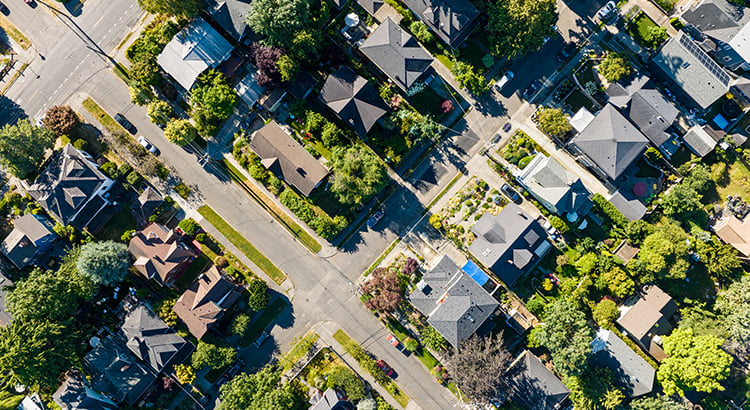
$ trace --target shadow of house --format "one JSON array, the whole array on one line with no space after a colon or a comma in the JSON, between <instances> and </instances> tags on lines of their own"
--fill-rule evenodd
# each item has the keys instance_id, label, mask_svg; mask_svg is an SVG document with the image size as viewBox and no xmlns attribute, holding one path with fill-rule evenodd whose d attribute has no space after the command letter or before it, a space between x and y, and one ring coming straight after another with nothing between
<instances>
[{"instance_id":1,"label":"shadow of house","mask_svg":"<svg viewBox=\"0 0 750 410\"><path fill-rule=\"evenodd\" d=\"M667 357L661 346L661 336L668 336L673 329L670 319L677 313L677 306L674 300L657 286L650 286L644 293L625 303L620 316L616 322L640 347L647 351L656 359L660 361Z\"/></svg>"},{"instance_id":2,"label":"shadow of house","mask_svg":"<svg viewBox=\"0 0 750 410\"><path fill-rule=\"evenodd\" d=\"M509 395L510 399L527 407L532 410L556 410L562 408L570 393L569 389L534 355L529 350L524 350L508 367L507 374L510 378L509 383L510 390Z\"/></svg>"},{"instance_id":3,"label":"shadow of house","mask_svg":"<svg viewBox=\"0 0 750 410\"><path fill-rule=\"evenodd\" d=\"M58 237L53 231L51 222L45 217L41 215L28 214L18 218L13 222L14 228L11 232L5 239L0 246L2 252L18 269L22 269L30 264L35 263L36 259L39 255L44 255L52 246L55 241Z\"/></svg>"},{"instance_id":4,"label":"shadow of house","mask_svg":"<svg viewBox=\"0 0 750 410\"><path fill-rule=\"evenodd\" d=\"M128 246L128 250L135 260L133 265L145 278L154 280L160 285L171 285L181 271L194 260L198 254L183 242L182 235L157 223L151 223L135 233Z\"/></svg>"},{"instance_id":5,"label":"shadow of house","mask_svg":"<svg viewBox=\"0 0 750 410\"><path fill-rule=\"evenodd\" d=\"M357 75L352 69L347 66L343 66L327 77L320 94L321 100L343 121L347 123L363 140L371 128L389 109L372 85L362 77Z\"/></svg>"},{"instance_id":6,"label":"shadow of house","mask_svg":"<svg viewBox=\"0 0 750 410\"><path fill-rule=\"evenodd\" d=\"M120 335L130 351L139 359L149 364L156 373L160 373L170 366L182 363L194 351L194 346L180 336L150 309L141 303L127 314L120 330Z\"/></svg>"},{"instance_id":7,"label":"shadow of house","mask_svg":"<svg viewBox=\"0 0 750 410\"><path fill-rule=\"evenodd\" d=\"M451 47L455 48L461 45L472 31L475 25L475 22L480 12L467 0L404 0L405 5L442 40Z\"/></svg>"},{"instance_id":8,"label":"shadow of house","mask_svg":"<svg viewBox=\"0 0 750 410\"><path fill-rule=\"evenodd\" d=\"M96 391L91 387L86 377L77 368L71 368L68 372L61 386L56 390L52 396L53 401L63 409L88 409L115 410L120 407L111 399L103 394Z\"/></svg>"},{"instance_id":9,"label":"shadow of house","mask_svg":"<svg viewBox=\"0 0 750 410\"><path fill-rule=\"evenodd\" d=\"M628 400L652 392L656 370L615 334L609 330L599 329L592 344L592 355L589 360L591 365L612 370L615 378L615 385L621 388Z\"/></svg>"},{"instance_id":10,"label":"shadow of house","mask_svg":"<svg viewBox=\"0 0 750 410\"><path fill-rule=\"evenodd\" d=\"M231 282L223 278L216 266L212 266L199 276L180 297L172 309L185 324L192 335L200 340L216 322L220 320L226 310L230 308L240 297L241 290Z\"/></svg>"}]
</instances>

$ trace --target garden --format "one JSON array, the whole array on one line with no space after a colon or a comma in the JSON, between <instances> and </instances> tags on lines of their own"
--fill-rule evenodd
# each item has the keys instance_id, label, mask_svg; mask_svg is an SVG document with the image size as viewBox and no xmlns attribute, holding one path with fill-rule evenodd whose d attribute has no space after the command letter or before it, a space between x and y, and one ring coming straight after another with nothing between
<instances>
[{"instance_id":1,"label":"garden","mask_svg":"<svg viewBox=\"0 0 750 410\"><path fill-rule=\"evenodd\" d=\"M522 170L526 167L538 153L548 157L548 153L544 150L530 137L521 130L517 130L505 146L504 146L497 151L505 160Z\"/></svg>"},{"instance_id":2,"label":"garden","mask_svg":"<svg viewBox=\"0 0 750 410\"><path fill-rule=\"evenodd\" d=\"M665 27L663 28L656 24L647 14L642 11L636 11L633 16L626 24L626 30L631 37L641 46L648 49L655 49L668 38Z\"/></svg>"}]
</instances>

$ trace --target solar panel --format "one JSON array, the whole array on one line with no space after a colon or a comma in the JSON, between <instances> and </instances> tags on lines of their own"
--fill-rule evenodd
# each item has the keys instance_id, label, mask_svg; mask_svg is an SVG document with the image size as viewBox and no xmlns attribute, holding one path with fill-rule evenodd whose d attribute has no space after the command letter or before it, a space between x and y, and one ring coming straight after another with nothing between
<instances>
[{"instance_id":1,"label":"solar panel","mask_svg":"<svg viewBox=\"0 0 750 410\"><path fill-rule=\"evenodd\" d=\"M713 60L704 52L698 48L698 47L688 36L681 32L679 38L679 43L725 86L729 85L730 79L729 75Z\"/></svg>"}]
</instances>

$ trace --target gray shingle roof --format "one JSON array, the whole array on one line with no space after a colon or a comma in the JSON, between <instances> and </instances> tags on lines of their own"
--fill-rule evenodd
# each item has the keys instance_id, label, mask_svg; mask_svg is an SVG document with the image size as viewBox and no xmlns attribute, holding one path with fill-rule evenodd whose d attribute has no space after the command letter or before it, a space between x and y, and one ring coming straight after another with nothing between
<instances>
[{"instance_id":1,"label":"gray shingle roof","mask_svg":"<svg viewBox=\"0 0 750 410\"><path fill-rule=\"evenodd\" d=\"M478 259L487 266L507 284L511 285L531 267L531 261L539 258L536 253L548 236L540 224L524 212L516 204L509 204L496 216L486 212L470 230L477 236L468 250Z\"/></svg>"},{"instance_id":2,"label":"gray shingle roof","mask_svg":"<svg viewBox=\"0 0 750 410\"><path fill-rule=\"evenodd\" d=\"M655 369L634 351L614 333L608 330L601 329L597 332L597 336L592 343L592 355L589 361L592 365L611 369L615 376L615 384L622 388L627 398L633 398L652 392L655 375Z\"/></svg>"},{"instance_id":3,"label":"gray shingle roof","mask_svg":"<svg viewBox=\"0 0 750 410\"><path fill-rule=\"evenodd\" d=\"M387 112L388 107L382 100L373 86L366 80L356 74L350 67L343 66L328 77L320 93L322 99L343 121L348 123L359 136L364 138L375 122Z\"/></svg>"},{"instance_id":4,"label":"gray shingle roof","mask_svg":"<svg viewBox=\"0 0 750 410\"><path fill-rule=\"evenodd\" d=\"M569 396L570 391L537 357L526 349L509 367L508 374L511 378L509 383L511 388L509 397L515 402L525 404L530 410L557 410L559 405Z\"/></svg>"},{"instance_id":5,"label":"gray shingle roof","mask_svg":"<svg viewBox=\"0 0 750 410\"><path fill-rule=\"evenodd\" d=\"M84 358L84 370L93 376L91 383L95 391L105 392L118 403L126 402L132 406L156 379L155 374L143 364L139 363L121 342L113 337L109 336L100 340L98 345L91 350Z\"/></svg>"},{"instance_id":6,"label":"gray shingle roof","mask_svg":"<svg viewBox=\"0 0 750 410\"><path fill-rule=\"evenodd\" d=\"M588 212L592 205L590 198L591 194L586 188L578 177L566 170L561 164L551 157L546 157L541 154L537 154L518 179L530 191L545 202L551 204L557 214L576 213L580 216Z\"/></svg>"},{"instance_id":7,"label":"gray shingle roof","mask_svg":"<svg viewBox=\"0 0 750 410\"><path fill-rule=\"evenodd\" d=\"M695 125L689 129L683 138L685 143L690 150L701 157L703 157L713 151L717 144L717 141L699 125Z\"/></svg>"},{"instance_id":8,"label":"gray shingle roof","mask_svg":"<svg viewBox=\"0 0 750 410\"><path fill-rule=\"evenodd\" d=\"M570 141L570 144L578 148L611 178L616 179L635 161L646 148L649 140L611 104L607 104L587 127Z\"/></svg>"},{"instance_id":9,"label":"gray shingle roof","mask_svg":"<svg viewBox=\"0 0 750 410\"><path fill-rule=\"evenodd\" d=\"M696 45L684 31L680 31L677 35L668 40L662 47L657 55L653 58L652 62L681 88L683 92L702 108L706 108L726 93L729 89L731 78L720 66Z\"/></svg>"},{"instance_id":10,"label":"gray shingle roof","mask_svg":"<svg viewBox=\"0 0 750 410\"><path fill-rule=\"evenodd\" d=\"M54 240L56 236L52 231L52 226L44 216L38 215L28 214L16 219L13 223L14 228L2 243L0 249L11 261L14 265L20 269L31 263L41 246Z\"/></svg>"},{"instance_id":11,"label":"gray shingle roof","mask_svg":"<svg viewBox=\"0 0 750 410\"><path fill-rule=\"evenodd\" d=\"M421 20L446 43L453 47L459 46L466 38L470 33L474 19L479 15L479 11L467 0L405 0L404 2L417 16Z\"/></svg>"},{"instance_id":12,"label":"gray shingle roof","mask_svg":"<svg viewBox=\"0 0 750 410\"><path fill-rule=\"evenodd\" d=\"M402 89L406 90L420 78L430 66L433 60L432 56L406 31L388 17L365 41L360 47L360 51L374 63Z\"/></svg>"},{"instance_id":13,"label":"gray shingle roof","mask_svg":"<svg viewBox=\"0 0 750 410\"><path fill-rule=\"evenodd\" d=\"M620 188L609 198L609 202L614 206L630 221L641 219L645 214L647 210L646 206L630 192L622 193Z\"/></svg>"},{"instance_id":14,"label":"gray shingle roof","mask_svg":"<svg viewBox=\"0 0 750 410\"><path fill-rule=\"evenodd\" d=\"M228 0L222 1L210 0L206 0L207 6L205 9L214 21L215 21L231 36L236 40L240 40L247 27L245 21L251 2L246 0Z\"/></svg>"},{"instance_id":15,"label":"gray shingle roof","mask_svg":"<svg viewBox=\"0 0 750 410\"><path fill-rule=\"evenodd\" d=\"M82 373L77 369L71 369L66 378L61 385L52 396L54 402L64 409L87 410L115 410L119 408L112 400L92 390L89 386Z\"/></svg>"},{"instance_id":16,"label":"gray shingle roof","mask_svg":"<svg viewBox=\"0 0 750 410\"><path fill-rule=\"evenodd\" d=\"M385 3L385 0L357 0L357 3L363 8L371 15L374 16L380 9Z\"/></svg>"},{"instance_id":17,"label":"gray shingle roof","mask_svg":"<svg viewBox=\"0 0 750 410\"><path fill-rule=\"evenodd\" d=\"M424 275L417 287L408 297L412 305L428 317L428 322L455 347L459 347L460 343L472 336L475 332L497 308L500 304L486 290L459 268L449 256L442 256L432 269Z\"/></svg>"},{"instance_id":18,"label":"gray shingle roof","mask_svg":"<svg viewBox=\"0 0 750 410\"><path fill-rule=\"evenodd\" d=\"M750 13L745 12L744 7L738 6L723 0L710 0L706 1L697 2L695 6L685 11L681 16L686 22L699 30L704 34L718 40L728 43L740 29L741 26L750 19Z\"/></svg>"},{"instance_id":19,"label":"gray shingle roof","mask_svg":"<svg viewBox=\"0 0 750 410\"><path fill-rule=\"evenodd\" d=\"M191 349L189 344L152 311L144 305L139 305L128 313L122 326L121 331L128 348L140 359L148 363L157 372L162 371L182 349Z\"/></svg>"}]
</instances>

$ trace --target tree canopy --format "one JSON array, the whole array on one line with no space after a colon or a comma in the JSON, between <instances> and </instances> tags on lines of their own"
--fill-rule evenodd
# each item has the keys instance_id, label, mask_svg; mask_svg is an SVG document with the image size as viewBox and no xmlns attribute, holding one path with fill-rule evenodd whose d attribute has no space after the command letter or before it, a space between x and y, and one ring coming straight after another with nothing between
<instances>
[{"instance_id":1,"label":"tree canopy","mask_svg":"<svg viewBox=\"0 0 750 410\"><path fill-rule=\"evenodd\" d=\"M540 130L550 135L557 136L562 136L570 132L573 129L568 120L559 108L541 107L537 113L537 119Z\"/></svg>"},{"instance_id":2,"label":"tree canopy","mask_svg":"<svg viewBox=\"0 0 750 410\"><path fill-rule=\"evenodd\" d=\"M213 369L221 369L227 367L235 360L237 353L232 347L220 347L206 342L200 341L197 346L191 357L192 365L195 369L200 369L207 366Z\"/></svg>"},{"instance_id":3,"label":"tree canopy","mask_svg":"<svg viewBox=\"0 0 750 410\"><path fill-rule=\"evenodd\" d=\"M601 326L606 328L612 325L619 314L618 310L617 305L613 300L609 299L602 299L596 306L593 310L592 314L595 321Z\"/></svg>"},{"instance_id":4,"label":"tree canopy","mask_svg":"<svg viewBox=\"0 0 750 410\"><path fill-rule=\"evenodd\" d=\"M27 278L16 282L6 296L6 305L8 310L13 316L14 320L38 321L45 320L50 320L61 322L74 315L79 306L78 297L67 278L50 271L46 272L37 268L32 271Z\"/></svg>"},{"instance_id":5,"label":"tree canopy","mask_svg":"<svg viewBox=\"0 0 750 410\"><path fill-rule=\"evenodd\" d=\"M750 342L750 276L745 275L739 280L733 283L725 290L721 292L716 302L716 309L723 315L729 338L737 342L742 346L747 346Z\"/></svg>"},{"instance_id":6,"label":"tree canopy","mask_svg":"<svg viewBox=\"0 0 750 410\"><path fill-rule=\"evenodd\" d=\"M268 294L268 286L265 281L256 278L250 281L247 286L247 290L249 294L248 303L249 308L258 311L265 309L269 302L270 298Z\"/></svg>"},{"instance_id":7,"label":"tree canopy","mask_svg":"<svg viewBox=\"0 0 750 410\"><path fill-rule=\"evenodd\" d=\"M619 81L621 78L629 76L632 71L629 61L619 54L614 52L609 52L601 61L598 67L598 72L608 81Z\"/></svg>"},{"instance_id":8,"label":"tree canopy","mask_svg":"<svg viewBox=\"0 0 750 410\"><path fill-rule=\"evenodd\" d=\"M496 56L503 56L514 57L539 48L544 44L546 38L551 37L554 33L553 27L558 17L555 0L506 0L489 3L488 12L489 18L487 26L492 47L490 51Z\"/></svg>"},{"instance_id":9,"label":"tree canopy","mask_svg":"<svg viewBox=\"0 0 750 410\"><path fill-rule=\"evenodd\" d=\"M562 382L571 390L570 399L574 404L576 409L598 409L613 410L619 408L625 398L624 394L613 383L613 373L608 369L589 366L584 366L584 372L577 376L570 376L565 378Z\"/></svg>"},{"instance_id":10,"label":"tree canopy","mask_svg":"<svg viewBox=\"0 0 750 410\"><path fill-rule=\"evenodd\" d=\"M681 227L674 223L667 223L657 228L645 238L642 244L634 267L641 270L648 275L670 279L684 279L690 264L688 258L689 246L688 241L689 237Z\"/></svg>"},{"instance_id":11,"label":"tree canopy","mask_svg":"<svg viewBox=\"0 0 750 410\"><path fill-rule=\"evenodd\" d=\"M469 401L481 408L499 395L507 388L506 371L512 358L503 345L502 333L495 336L480 337L475 335L462 343L459 349L454 350L450 355L447 361L451 375Z\"/></svg>"},{"instance_id":12,"label":"tree canopy","mask_svg":"<svg viewBox=\"0 0 750 410\"><path fill-rule=\"evenodd\" d=\"M489 84L485 77L479 73L477 73L472 65L459 61L454 61L451 70L455 77L456 82L462 87L467 89L471 93L475 95L480 95L486 93L490 88Z\"/></svg>"},{"instance_id":13,"label":"tree canopy","mask_svg":"<svg viewBox=\"0 0 750 410\"><path fill-rule=\"evenodd\" d=\"M402 299L403 291L400 280L395 272L389 269L383 268L377 268L372 273L369 279L362 286L362 291L371 296L365 303L368 308L376 310L382 313L390 313L394 311Z\"/></svg>"},{"instance_id":14,"label":"tree canopy","mask_svg":"<svg viewBox=\"0 0 750 410\"><path fill-rule=\"evenodd\" d=\"M199 13L200 8L200 4L198 0L138 0L138 3L141 8L151 14L163 14L180 17L192 17Z\"/></svg>"},{"instance_id":15,"label":"tree canopy","mask_svg":"<svg viewBox=\"0 0 750 410\"><path fill-rule=\"evenodd\" d=\"M171 142L181 146L185 145L193 141L197 136L197 131L190 121L185 119L173 119L167 123L164 133L166 138Z\"/></svg>"},{"instance_id":16,"label":"tree canopy","mask_svg":"<svg viewBox=\"0 0 750 410\"><path fill-rule=\"evenodd\" d=\"M220 404L219 409L225 410L246 409L265 410L288 409L296 408L300 404L305 401L306 397L300 395L291 384L281 384L281 373L272 366L268 365L257 373L251 374L242 373L234 377L220 388Z\"/></svg>"},{"instance_id":17,"label":"tree canopy","mask_svg":"<svg viewBox=\"0 0 750 410\"><path fill-rule=\"evenodd\" d=\"M57 135L66 135L71 132L80 121L80 119L75 111L70 106L64 105L66 106L54 106L48 109L42 121L44 127L52 131Z\"/></svg>"},{"instance_id":18,"label":"tree canopy","mask_svg":"<svg viewBox=\"0 0 750 410\"><path fill-rule=\"evenodd\" d=\"M310 20L309 5L307 1L303 0L257 0L252 2L246 18L246 24L256 33L262 36L270 45L281 46L288 46L293 43L297 33L307 26Z\"/></svg>"},{"instance_id":19,"label":"tree canopy","mask_svg":"<svg viewBox=\"0 0 750 410\"><path fill-rule=\"evenodd\" d=\"M51 149L56 139L55 135L51 130L33 125L28 119L21 119L14 125L7 124L0 129L0 166L9 170L11 174L19 178L24 179L34 172L38 171L43 160L47 149Z\"/></svg>"},{"instance_id":20,"label":"tree canopy","mask_svg":"<svg viewBox=\"0 0 750 410\"><path fill-rule=\"evenodd\" d=\"M170 120L173 117L174 113L171 107L167 102L160 100L155 100L148 104L147 109L147 113L152 123L166 125Z\"/></svg>"},{"instance_id":21,"label":"tree canopy","mask_svg":"<svg viewBox=\"0 0 750 410\"><path fill-rule=\"evenodd\" d=\"M96 284L110 286L114 285L122 281L127 273L129 264L129 255L127 250L127 246L121 243L110 241L104 241L102 242L91 242L82 246L80 252L77 263L78 271L84 276L90 279Z\"/></svg>"},{"instance_id":22,"label":"tree canopy","mask_svg":"<svg viewBox=\"0 0 750 410\"><path fill-rule=\"evenodd\" d=\"M669 217L682 218L688 217L693 213L702 207L700 201L702 197L698 192L689 185L684 183L678 183L661 198L661 205L665 215Z\"/></svg>"},{"instance_id":23,"label":"tree canopy","mask_svg":"<svg viewBox=\"0 0 750 410\"><path fill-rule=\"evenodd\" d=\"M234 107L237 102L238 98L236 93L227 79L222 73L216 70L209 70L198 78L196 85L190 90L190 101L193 118L195 119L196 127L202 134L207 135L213 134L221 123L232 114Z\"/></svg>"},{"instance_id":24,"label":"tree canopy","mask_svg":"<svg viewBox=\"0 0 750 410\"><path fill-rule=\"evenodd\" d=\"M334 148L331 163L333 173L331 189L336 195L340 202L346 204L359 205L376 193L383 183L386 176L386 170L380 159L368 148L360 145L353 145L347 148L341 147Z\"/></svg>"},{"instance_id":25,"label":"tree canopy","mask_svg":"<svg viewBox=\"0 0 750 410\"><path fill-rule=\"evenodd\" d=\"M365 394L365 388L364 383L360 377L358 376L347 367L341 366L337 366L328 373L326 386L338 388L344 391L350 400L359 400L363 398Z\"/></svg>"},{"instance_id":26,"label":"tree canopy","mask_svg":"<svg viewBox=\"0 0 750 410\"><path fill-rule=\"evenodd\" d=\"M567 375L579 375L591 352L590 344L593 339L593 330L588 326L585 315L571 300L560 298L546 308L543 325L535 327L529 337L534 344L545 346L550 352L556 369L561 373Z\"/></svg>"},{"instance_id":27,"label":"tree canopy","mask_svg":"<svg viewBox=\"0 0 750 410\"><path fill-rule=\"evenodd\" d=\"M670 395L677 394L684 395L684 391L692 389L702 392L711 392L715 390L724 390L720 383L729 375L730 366L732 362L732 357L721 349L723 339L710 335L694 335L693 330L685 328L678 328L670 335L663 338L663 347L667 357L662 361L657 373L657 378L662 385L666 394Z\"/></svg>"},{"instance_id":28,"label":"tree canopy","mask_svg":"<svg viewBox=\"0 0 750 410\"><path fill-rule=\"evenodd\" d=\"M696 249L701 261L706 267L707 271L712 278L724 280L731 278L740 271L741 265L737 250L732 245L722 243L718 238L714 237L707 242L697 241Z\"/></svg>"}]
</instances>

